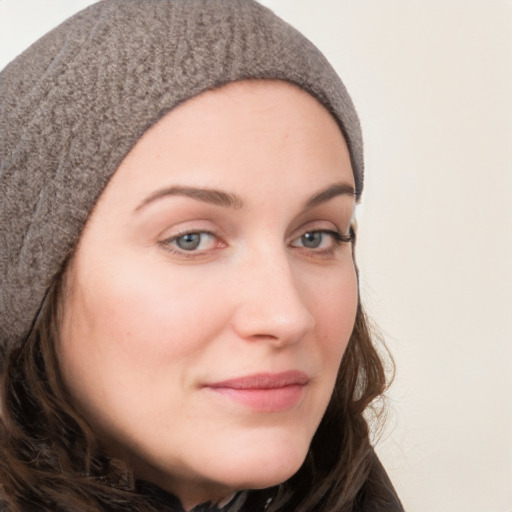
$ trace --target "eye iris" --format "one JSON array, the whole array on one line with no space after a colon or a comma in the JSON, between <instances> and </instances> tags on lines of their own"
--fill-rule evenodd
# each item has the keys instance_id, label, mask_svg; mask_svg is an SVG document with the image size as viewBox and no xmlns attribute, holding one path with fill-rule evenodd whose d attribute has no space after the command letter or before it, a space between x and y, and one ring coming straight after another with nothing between
<instances>
[{"instance_id":1,"label":"eye iris","mask_svg":"<svg viewBox=\"0 0 512 512\"><path fill-rule=\"evenodd\" d=\"M301 239L304 247L309 248L318 248L320 245L322 241L322 233L317 231L318 232L308 232L303 235L302 235Z\"/></svg>"},{"instance_id":2,"label":"eye iris","mask_svg":"<svg viewBox=\"0 0 512 512\"><path fill-rule=\"evenodd\" d=\"M201 240L201 235L198 233L188 233L176 239L176 243L180 249L187 250L193 250L197 248L200 244Z\"/></svg>"}]
</instances>

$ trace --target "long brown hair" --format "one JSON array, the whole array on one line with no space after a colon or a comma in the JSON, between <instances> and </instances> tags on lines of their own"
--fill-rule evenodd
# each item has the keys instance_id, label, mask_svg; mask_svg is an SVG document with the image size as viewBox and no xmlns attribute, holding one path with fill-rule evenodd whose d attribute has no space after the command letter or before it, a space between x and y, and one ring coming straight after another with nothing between
<instances>
[{"instance_id":1,"label":"long brown hair","mask_svg":"<svg viewBox=\"0 0 512 512\"><path fill-rule=\"evenodd\" d=\"M3 501L9 512L41 511L146 512L166 510L165 503L155 504L152 499L137 492L136 482L127 457L111 457L71 401L61 378L55 347L58 336L59 317L63 280L62 274L52 284L31 333L23 346L9 351L6 357L1 384L0 453L0 510ZM301 469L291 479L275 488L275 497L268 511L313 512L347 512L357 510L357 504L363 493L385 497L386 489L380 489L373 450L370 444L368 423L363 414L386 390L386 374L380 357L373 344L365 313L359 303L353 332L344 355L331 401L312 442L308 455Z\"/></svg>"}]
</instances>

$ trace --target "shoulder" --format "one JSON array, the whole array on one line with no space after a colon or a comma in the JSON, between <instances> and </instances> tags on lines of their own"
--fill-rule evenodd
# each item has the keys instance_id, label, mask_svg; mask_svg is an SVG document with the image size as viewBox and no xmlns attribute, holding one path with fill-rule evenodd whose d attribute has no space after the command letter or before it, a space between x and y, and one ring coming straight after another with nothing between
<instances>
[{"instance_id":1,"label":"shoulder","mask_svg":"<svg viewBox=\"0 0 512 512\"><path fill-rule=\"evenodd\" d=\"M376 454L374 452L373 457L372 467L368 478L358 496L354 512L404 512L404 509L390 479Z\"/></svg>"}]
</instances>

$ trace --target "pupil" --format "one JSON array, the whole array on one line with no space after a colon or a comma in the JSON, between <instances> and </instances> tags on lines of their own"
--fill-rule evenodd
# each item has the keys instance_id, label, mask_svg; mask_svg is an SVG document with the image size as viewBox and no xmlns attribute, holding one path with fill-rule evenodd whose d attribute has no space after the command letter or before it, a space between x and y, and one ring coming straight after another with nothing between
<instances>
[{"instance_id":1,"label":"pupil","mask_svg":"<svg viewBox=\"0 0 512 512\"><path fill-rule=\"evenodd\" d=\"M190 233L182 236L177 239L177 244L181 249L186 250L191 250L195 249L199 246L200 242L200 234L196 233Z\"/></svg>"},{"instance_id":2,"label":"pupil","mask_svg":"<svg viewBox=\"0 0 512 512\"><path fill-rule=\"evenodd\" d=\"M320 245L322 237L322 233L318 232L307 232L309 233L305 233L302 237L302 240L304 247L311 248L316 248Z\"/></svg>"}]
</instances>

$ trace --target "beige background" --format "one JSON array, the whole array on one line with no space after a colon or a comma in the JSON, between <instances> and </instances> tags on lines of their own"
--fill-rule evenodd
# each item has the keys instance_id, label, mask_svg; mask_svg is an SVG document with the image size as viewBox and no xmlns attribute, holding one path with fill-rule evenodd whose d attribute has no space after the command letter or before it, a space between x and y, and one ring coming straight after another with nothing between
<instances>
[{"instance_id":1,"label":"beige background","mask_svg":"<svg viewBox=\"0 0 512 512\"><path fill-rule=\"evenodd\" d=\"M360 112L366 143L367 178L364 199L359 211L360 235L358 250L362 276L362 295L369 311L383 332L397 362L397 376L390 394L389 422L377 448L409 512L512 512L512 142L512 2L508 0L269 0L263 2L306 34L324 51L345 81ZM0 67L49 28L92 1L83 0L0 0Z\"/></svg>"}]
</instances>

